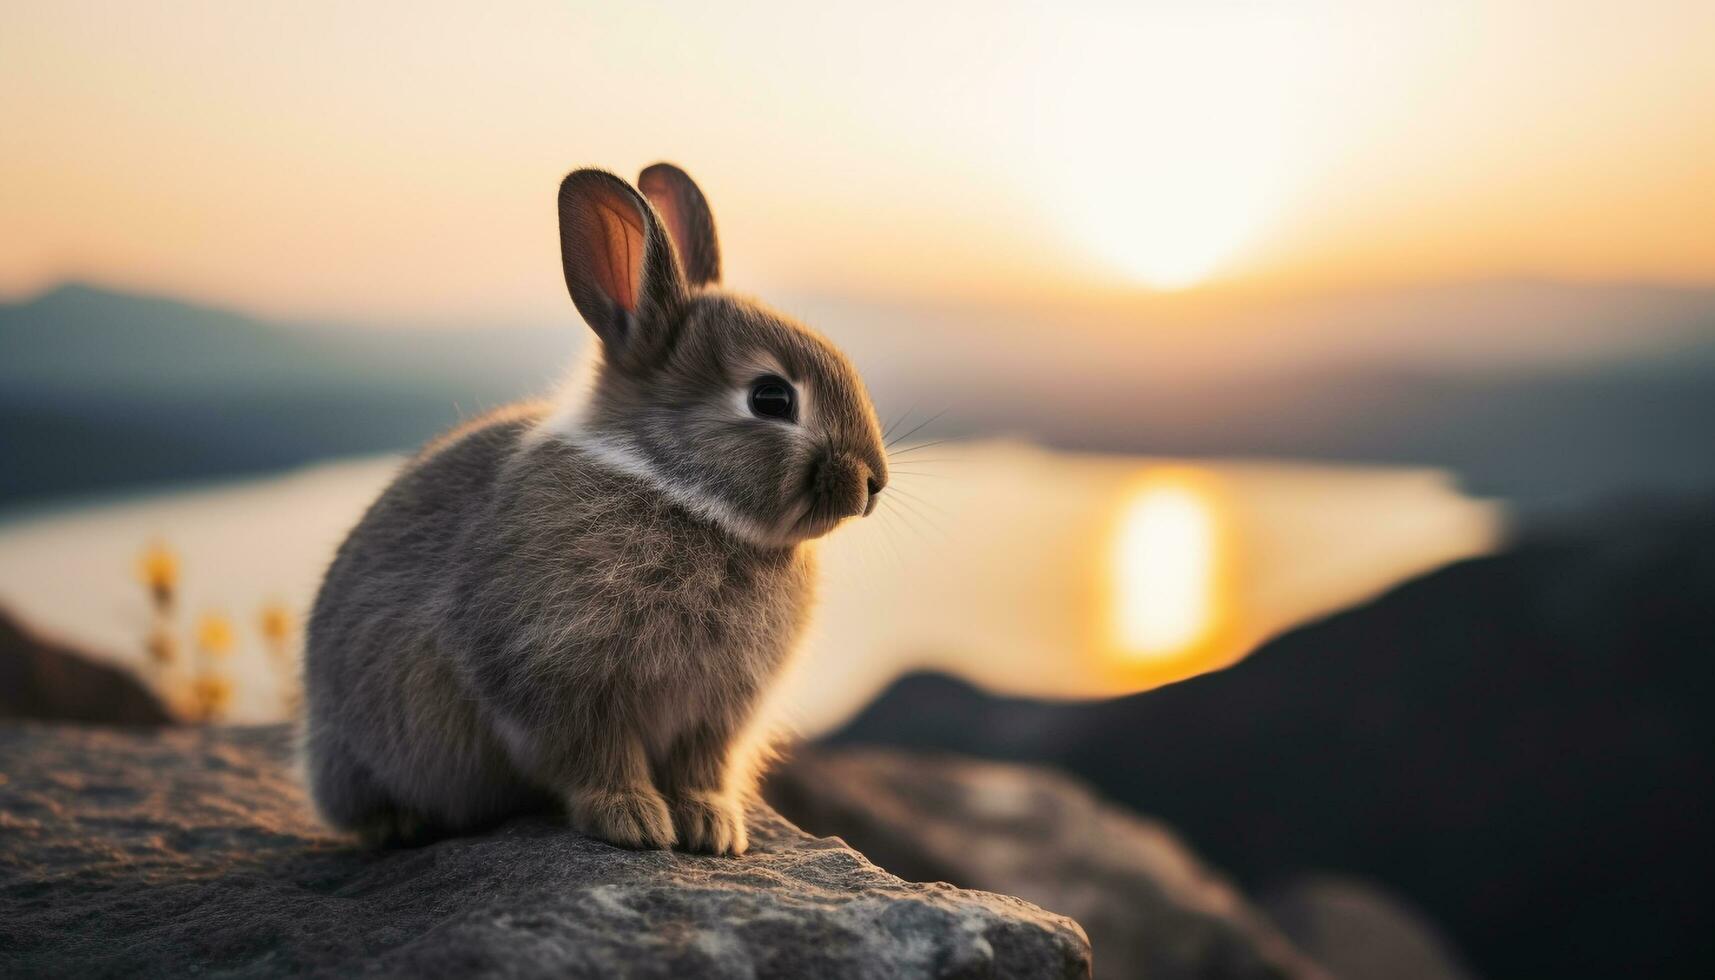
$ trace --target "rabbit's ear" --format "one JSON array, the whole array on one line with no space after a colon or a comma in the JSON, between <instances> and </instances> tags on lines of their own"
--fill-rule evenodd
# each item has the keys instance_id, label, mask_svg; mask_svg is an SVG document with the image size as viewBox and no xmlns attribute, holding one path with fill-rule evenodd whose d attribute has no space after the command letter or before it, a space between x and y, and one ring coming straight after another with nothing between
<instances>
[{"instance_id":1,"label":"rabbit's ear","mask_svg":"<svg viewBox=\"0 0 1715 980\"><path fill-rule=\"evenodd\" d=\"M642 368L663 356L686 299L687 286L662 222L647 201L621 179L604 171L585 169L572 172L561 183L558 201L562 261L567 287L579 312L601 340L610 362L628 368Z\"/></svg>"},{"instance_id":2,"label":"rabbit's ear","mask_svg":"<svg viewBox=\"0 0 1715 980\"><path fill-rule=\"evenodd\" d=\"M673 164L662 162L643 169L638 181L638 188L662 217L674 243L688 283L697 288L720 280L720 257L715 225L709 205L699 188L685 172Z\"/></svg>"}]
</instances>

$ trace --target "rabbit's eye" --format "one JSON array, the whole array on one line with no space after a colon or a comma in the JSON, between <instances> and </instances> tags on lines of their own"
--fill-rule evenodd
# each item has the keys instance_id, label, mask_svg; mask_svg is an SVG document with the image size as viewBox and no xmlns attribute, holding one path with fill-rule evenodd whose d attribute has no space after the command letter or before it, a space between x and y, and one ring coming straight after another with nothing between
<instances>
[{"instance_id":1,"label":"rabbit's eye","mask_svg":"<svg viewBox=\"0 0 1715 980\"><path fill-rule=\"evenodd\" d=\"M749 403L752 412L759 417L782 419L788 421L796 421L796 402L795 391L789 382L776 376L769 375L758 379L751 388Z\"/></svg>"}]
</instances>

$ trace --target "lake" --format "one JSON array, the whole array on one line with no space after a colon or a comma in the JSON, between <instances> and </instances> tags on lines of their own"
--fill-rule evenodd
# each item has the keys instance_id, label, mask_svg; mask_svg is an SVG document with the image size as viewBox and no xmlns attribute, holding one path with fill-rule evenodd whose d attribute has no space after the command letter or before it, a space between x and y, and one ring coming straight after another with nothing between
<instances>
[{"instance_id":1,"label":"lake","mask_svg":"<svg viewBox=\"0 0 1715 980\"><path fill-rule=\"evenodd\" d=\"M903 671L942 669L999 692L1058 698L1092 698L1130 693L1226 666L1282 630L1366 599L1413 575L1494 548L1504 525L1498 506L1462 495L1445 473L1436 470L1069 454L1011 442L952 442L905 449L875 516L842 527L820 543L823 584L817 615L794 672L779 690L780 710L810 735L836 726ZM76 508L0 524L0 604L38 631L139 671L176 699L188 698L200 677L218 679L220 718L248 722L275 720L289 712L303 616L338 542L403 460L387 457L327 463L282 475ZM170 602L150 590L170 579Z\"/></svg>"}]
</instances>

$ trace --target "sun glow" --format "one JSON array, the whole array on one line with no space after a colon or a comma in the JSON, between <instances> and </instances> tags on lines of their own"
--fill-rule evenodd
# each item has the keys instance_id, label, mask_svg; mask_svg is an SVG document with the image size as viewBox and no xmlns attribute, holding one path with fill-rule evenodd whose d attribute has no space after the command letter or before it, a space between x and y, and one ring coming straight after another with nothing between
<instances>
[{"instance_id":1,"label":"sun glow","mask_svg":"<svg viewBox=\"0 0 1715 980\"><path fill-rule=\"evenodd\" d=\"M1313 65L1301 26L1248 7L1241 18L1219 9L1137 12L1135 24L1096 35L1084 30L1065 40L1052 89L1042 94L1037 108L1049 136L1040 144L1046 162L1062 175L1056 207L1070 236L1125 278L1164 291L1194 286L1222 269L1281 205L1300 86L1307 65Z\"/></svg>"},{"instance_id":2,"label":"sun glow","mask_svg":"<svg viewBox=\"0 0 1715 980\"><path fill-rule=\"evenodd\" d=\"M1219 517L1209 493L1182 473L1153 474L1125 507L1116 541L1114 625L1116 642L1123 655L1134 659L1156 661L1180 657L1209 638L1217 625L1221 555Z\"/></svg>"}]
</instances>

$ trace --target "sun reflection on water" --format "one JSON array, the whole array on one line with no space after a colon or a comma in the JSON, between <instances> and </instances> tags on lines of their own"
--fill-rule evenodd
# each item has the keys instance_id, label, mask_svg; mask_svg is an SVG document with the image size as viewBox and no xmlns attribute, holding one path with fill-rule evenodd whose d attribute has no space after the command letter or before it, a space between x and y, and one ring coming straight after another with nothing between
<instances>
[{"instance_id":1,"label":"sun reflection on water","mask_svg":"<svg viewBox=\"0 0 1715 980\"><path fill-rule=\"evenodd\" d=\"M1220 510L1209 482L1193 470L1174 467L1152 469L1123 508L1115 541L1113 589L1113 631L1118 654L1129 660L1159 664L1188 657L1207 645L1221 628L1221 582L1227 571Z\"/></svg>"}]
</instances>

